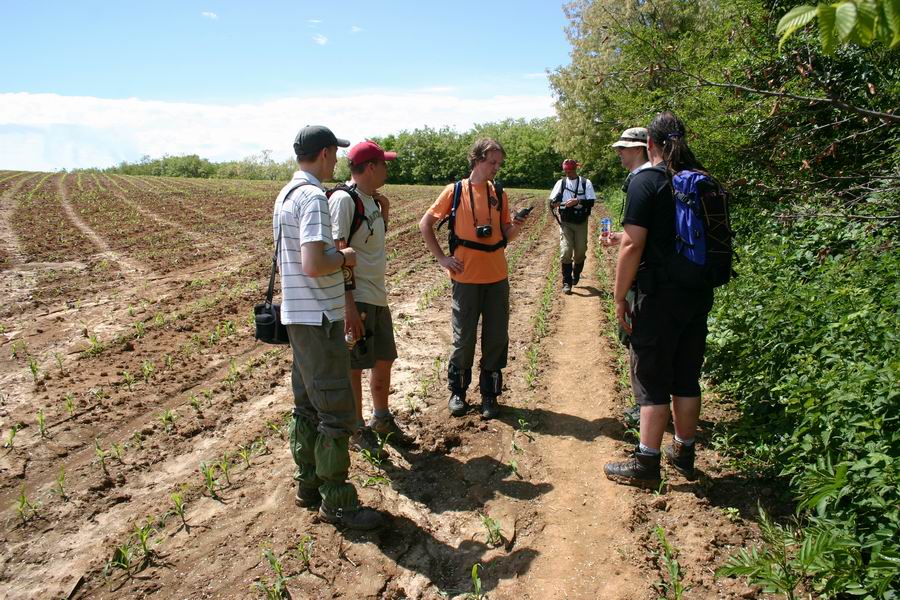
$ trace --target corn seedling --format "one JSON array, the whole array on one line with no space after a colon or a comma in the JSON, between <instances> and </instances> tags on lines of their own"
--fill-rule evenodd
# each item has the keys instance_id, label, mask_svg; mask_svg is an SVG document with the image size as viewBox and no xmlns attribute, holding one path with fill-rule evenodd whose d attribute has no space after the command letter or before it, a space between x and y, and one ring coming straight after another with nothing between
<instances>
[{"instance_id":1,"label":"corn seedling","mask_svg":"<svg viewBox=\"0 0 900 600\"><path fill-rule=\"evenodd\" d=\"M307 534L302 537L296 545L295 549L291 553L294 559L300 563L304 569L309 569L314 541L311 536Z\"/></svg>"},{"instance_id":2,"label":"corn seedling","mask_svg":"<svg viewBox=\"0 0 900 600\"><path fill-rule=\"evenodd\" d=\"M225 381L228 386L232 390L237 381L240 377L240 372L238 368L234 359L231 359L229 363L229 373L225 380Z\"/></svg>"},{"instance_id":3,"label":"corn seedling","mask_svg":"<svg viewBox=\"0 0 900 600\"><path fill-rule=\"evenodd\" d=\"M152 559L154 553L151 547L155 542L151 537L158 532L154 529L152 519L148 518L146 522L143 526L135 525L135 531L134 536L140 547L143 559L143 563L146 564Z\"/></svg>"},{"instance_id":4,"label":"corn seedling","mask_svg":"<svg viewBox=\"0 0 900 600\"><path fill-rule=\"evenodd\" d=\"M260 437L252 444L256 449L258 455L268 455L270 452L267 441L264 437Z\"/></svg>"},{"instance_id":5,"label":"corn seedling","mask_svg":"<svg viewBox=\"0 0 900 600\"><path fill-rule=\"evenodd\" d=\"M198 396L192 392L189 397L190 406L197 412L201 412L201 403Z\"/></svg>"},{"instance_id":6,"label":"corn seedling","mask_svg":"<svg viewBox=\"0 0 900 600\"><path fill-rule=\"evenodd\" d=\"M519 469L517 461L514 459L510 459L507 465L508 470L510 475L514 475L518 477L519 476L518 469Z\"/></svg>"},{"instance_id":7,"label":"corn seedling","mask_svg":"<svg viewBox=\"0 0 900 600\"><path fill-rule=\"evenodd\" d=\"M93 398L97 401L101 401L109 397L106 391L101 387L91 388L89 392Z\"/></svg>"},{"instance_id":8,"label":"corn seedling","mask_svg":"<svg viewBox=\"0 0 900 600\"><path fill-rule=\"evenodd\" d=\"M115 547L112 558L107 563L104 573L108 576L113 568L120 569L124 571L130 575L131 570L135 556L135 549L131 542L129 541Z\"/></svg>"},{"instance_id":9,"label":"corn seedling","mask_svg":"<svg viewBox=\"0 0 900 600\"><path fill-rule=\"evenodd\" d=\"M71 392L67 392L64 397L64 401L66 409L71 418L74 414L74 396Z\"/></svg>"},{"instance_id":10,"label":"corn seedling","mask_svg":"<svg viewBox=\"0 0 900 600\"><path fill-rule=\"evenodd\" d=\"M523 417L519 417L517 420L518 428L518 432L525 436L530 441L534 441L534 438L532 434L532 427L530 423Z\"/></svg>"},{"instance_id":11,"label":"corn seedling","mask_svg":"<svg viewBox=\"0 0 900 600\"><path fill-rule=\"evenodd\" d=\"M238 454L244 462L247 469L251 466L252 446L243 445L238 448Z\"/></svg>"},{"instance_id":12,"label":"corn seedling","mask_svg":"<svg viewBox=\"0 0 900 600\"><path fill-rule=\"evenodd\" d=\"M133 317L134 315L134 307L133 305L129 305L127 309L127 312L129 317Z\"/></svg>"},{"instance_id":13,"label":"corn seedling","mask_svg":"<svg viewBox=\"0 0 900 600\"><path fill-rule=\"evenodd\" d=\"M17 340L12 343L11 348L11 358L18 359L28 355L27 343L23 340Z\"/></svg>"},{"instance_id":14,"label":"corn seedling","mask_svg":"<svg viewBox=\"0 0 900 600\"><path fill-rule=\"evenodd\" d=\"M149 383L155 371L155 367L153 362L149 360L145 360L142 364L142 375L145 383Z\"/></svg>"},{"instance_id":15,"label":"corn seedling","mask_svg":"<svg viewBox=\"0 0 900 600\"><path fill-rule=\"evenodd\" d=\"M39 505L35 502L33 502L27 498L24 483L21 487L20 493L17 500L17 511L22 521L22 525L26 524L28 520L36 516L38 511Z\"/></svg>"},{"instance_id":16,"label":"corn seedling","mask_svg":"<svg viewBox=\"0 0 900 600\"><path fill-rule=\"evenodd\" d=\"M62 355L58 352L54 352L54 358L58 369L61 373L64 372Z\"/></svg>"},{"instance_id":17,"label":"corn seedling","mask_svg":"<svg viewBox=\"0 0 900 600\"><path fill-rule=\"evenodd\" d=\"M186 505L182 494L177 492L171 494L170 497L174 506L174 511L176 515L180 518L183 525L187 526L185 515L185 509Z\"/></svg>"},{"instance_id":18,"label":"corn seedling","mask_svg":"<svg viewBox=\"0 0 900 600\"><path fill-rule=\"evenodd\" d=\"M276 575L272 584L268 584L268 580L264 579L256 583L256 588L266 594L267 599L281 599L286 597L287 591L285 585L289 578L284 575L283 568L279 559L270 548L263 548L262 553Z\"/></svg>"},{"instance_id":19,"label":"corn seedling","mask_svg":"<svg viewBox=\"0 0 900 600\"><path fill-rule=\"evenodd\" d=\"M167 370L172 368L173 364L173 358L170 354L166 353L164 356L164 365Z\"/></svg>"},{"instance_id":20,"label":"corn seedling","mask_svg":"<svg viewBox=\"0 0 900 600\"><path fill-rule=\"evenodd\" d=\"M111 448L110 453L112 457L116 459L119 463L123 463L122 457L123 451L123 447L119 444L115 442L111 444Z\"/></svg>"},{"instance_id":21,"label":"corn seedling","mask_svg":"<svg viewBox=\"0 0 900 600\"><path fill-rule=\"evenodd\" d=\"M483 568L478 562L472 567L471 574L471 579L474 591L466 595L466 600L484 600L485 596L482 590L482 584L479 572L479 570Z\"/></svg>"},{"instance_id":22,"label":"corn seedling","mask_svg":"<svg viewBox=\"0 0 900 600\"><path fill-rule=\"evenodd\" d=\"M211 401L213 395L213 391L212 389L208 389L203 392L204 397L207 401Z\"/></svg>"},{"instance_id":23,"label":"corn seedling","mask_svg":"<svg viewBox=\"0 0 900 600\"><path fill-rule=\"evenodd\" d=\"M132 437L132 439L134 443L138 448L142 448L143 437L140 431L135 431Z\"/></svg>"},{"instance_id":24,"label":"corn seedling","mask_svg":"<svg viewBox=\"0 0 900 600\"><path fill-rule=\"evenodd\" d=\"M101 447L99 440L95 438L95 454L102 471L107 477L109 474L106 463L106 459L108 456L108 452Z\"/></svg>"},{"instance_id":25,"label":"corn seedling","mask_svg":"<svg viewBox=\"0 0 900 600\"><path fill-rule=\"evenodd\" d=\"M146 331L146 327L144 322L140 321L134 323L135 333L134 335L135 339L141 339L145 335Z\"/></svg>"},{"instance_id":26,"label":"corn seedling","mask_svg":"<svg viewBox=\"0 0 900 600\"><path fill-rule=\"evenodd\" d=\"M134 384L135 380L134 376L127 370L123 370L122 375L122 379L123 383L127 388L130 393L132 390L132 385Z\"/></svg>"},{"instance_id":27,"label":"corn seedling","mask_svg":"<svg viewBox=\"0 0 900 600\"><path fill-rule=\"evenodd\" d=\"M39 366L37 360L33 357L29 357L28 362L29 369L31 373L34 383L37 383L39 376Z\"/></svg>"},{"instance_id":28,"label":"corn seedling","mask_svg":"<svg viewBox=\"0 0 900 600\"><path fill-rule=\"evenodd\" d=\"M499 522L485 514L479 514L486 531L486 539L487 543L493 546L497 546L501 544L503 540L503 533Z\"/></svg>"},{"instance_id":29,"label":"corn seedling","mask_svg":"<svg viewBox=\"0 0 900 600\"><path fill-rule=\"evenodd\" d=\"M105 345L101 342L96 334L89 334L89 347L83 352L87 356L95 356L99 355L103 353L105 349Z\"/></svg>"},{"instance_id":30,"label":"corn seedling","mask_svg":"<svg viewBox=\"0 0 900 600\"><path fill-rule=\"evenodd\" d=\"M667 599L671 592L673 600L680 600L687 589L683 584L681 568L677 560L677 551L667 540L664 529L658 524L655 529L655 533L658 539L660 547L659 557L663 562L668 574L669 581L659 581L658 586Z\"/></svg>"},{"instance_id":31,"label":"corn seedling","mask_svg":"<svg viewBox=\"0 0 900 600\"><path fill-rule=\"evenodd\" d=\"M201 463L200 468L204 481L205 486L211 497L218 498L218 495L216 491L215 465L208 465L205 463Z\"/></svg>"},{"instance_id":32,"label":"corn seedling","mask_svg":"<svg viewBox=\"0 0 900 600\"><path fill-rule=\"evenodd\" d=\"M226 484L230 486L231 484L229 473L230 466L230 462L227 451L225 452L222 458L218 463L218 466L225 478Z\"/></svg>"},{"instance_id":33,"label":"corn seedling","mask_svg":"<svg viewBox=\"0 0 900 600\"><path fill-rule=\"evenodd\" d=\"M267 421L266 426L267 428L277 435L283 440L284 438L284 433L280 424L276 423L272 421Z\"/></svg>"},{"instance_id":34,"label":"corn seedling","mask_svg":"<svg viewBox=\"0 0 900 600\"><path fill-rule=\"evenodd\" d=\"M22 425L17 423L12 425L8 434L7 440L4 445L5 448L13 449L14 445L14 440L18 431L23 427Z\"/></svg>"},{"instance_id":35,"label":"corn seedling","mask_svg":"<svg viewBox=\"0 0 900 600\"><path fill-rule=\"evenodd\" d=\"M159 418L166 432L171 432L177 417L174 412L170 409L166 409L160 416Z\"/></svg>"},{"instance_id":36,"label":"corn seedling","mask_svg":"<svg viewBox=\"0 0 900 600\"><path fill-rule=\"evenodd\" d=\"M519 454L525 453L524 452L524 451L517 443L514 438L511 441L511 447L514 453Z\"/></svg>"},{"instance_id":37,"label":"corn seedling","mask_svg":"<svg viewBox=\"0 0 900 600\"><path fill-rule=\"evenodd\" d=\"M47 433L47 429L46 418L41 407L37 412L36 420L39 428L39 434L41 438L48 437Z\"/></svg>"},{"instance_id":38,"label":"corn seedling","mask_svg":"<svg viewBox=\"0 0 900 600\"><path fill-rule=\"evenodd\" d=\"M65 491L65 470L64 466L61 466L60 471L56 479L55 485L52 489L52 492L60 497L63 501L67 501L68 497Z\"/></svg>"}]
</instances>

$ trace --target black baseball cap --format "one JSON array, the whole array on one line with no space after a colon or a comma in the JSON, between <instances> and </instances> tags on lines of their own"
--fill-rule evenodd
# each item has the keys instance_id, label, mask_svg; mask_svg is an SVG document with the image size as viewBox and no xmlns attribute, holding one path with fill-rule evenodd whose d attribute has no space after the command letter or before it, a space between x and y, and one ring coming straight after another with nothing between
<instances>
[{"instance_id":1,"label":"black baseball cap","mask_svg":"<svg viewBox=\"0 0 900 600\"><path fill-rule=\"evenodd\" d=\"M307 125L299 131L295 137L293 145L294 151L297 156L305 156L316 155L323 149L330 146L349 147L350 143L348 140L337 138L331 130L325 126L315 125Z\"/></svg>"}]
</instances>

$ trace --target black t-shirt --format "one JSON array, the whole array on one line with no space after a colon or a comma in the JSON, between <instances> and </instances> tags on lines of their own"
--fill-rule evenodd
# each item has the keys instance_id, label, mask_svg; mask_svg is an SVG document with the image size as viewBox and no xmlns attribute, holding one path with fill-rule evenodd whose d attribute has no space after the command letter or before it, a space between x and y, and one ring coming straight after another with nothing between
<instances>
[{"instance_id":1,"label":"black t-shirt","mask_svg":"<svg viewBox=\"0 0 900 600\"><path fill-rule=\"evenodd\" d=\"M661 266L663 260L675 253L674 221L675 217L674 201L669 178L662 164L659 168L648 168L638 172L632 179L629 185L622 224L639 226L648 230L646 243L641 259L640 270Z\"/></svg>"}]
</instances>

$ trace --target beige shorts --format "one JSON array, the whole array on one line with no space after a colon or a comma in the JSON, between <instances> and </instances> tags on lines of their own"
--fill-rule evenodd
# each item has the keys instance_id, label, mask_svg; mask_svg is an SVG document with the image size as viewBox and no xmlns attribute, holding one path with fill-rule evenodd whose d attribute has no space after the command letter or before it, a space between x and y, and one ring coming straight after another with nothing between
<instances>
[{"instance_id":1,"label":"beige shorts","mask_svg":"<svg viewBox=\"0 0 900 600\"><path fill-rule=\"evenodd\" d=\"M364 342L356 344L351 352L351 369L358 370L370 369L374 367L376 361L394 361L397 357L397 351L394 336L391 314L388 306L377 306L365 303L356 303L359 314L365 313L366 317L363 322L365 334Z\"/></svg>"}]
</instances>

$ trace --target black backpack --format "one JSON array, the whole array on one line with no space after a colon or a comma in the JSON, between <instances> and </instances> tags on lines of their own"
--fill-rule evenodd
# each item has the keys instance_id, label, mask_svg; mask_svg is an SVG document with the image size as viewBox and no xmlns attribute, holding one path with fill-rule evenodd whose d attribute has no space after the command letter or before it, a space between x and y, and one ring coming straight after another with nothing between
<instances>
[{"instance_id":1,"label":"black backpack","mask_svg":"<svg viewBox=\"0 0 900 600\"><path fill-rule=\"evenodd\" d=\"M670 280L684 288L714 288L723 285L736 276L733 266L734 251L732 242L734 235L730 222L728 193L714 178L700 171L682 170L670 178L675 210L674 234L675 238L675 253L666 262L665 269Z\"/></svg>"},{"instance_id":2,"label":"black backpack","mask_svg":"<svg viewBox=\"0 0 900 600\"><path fill-rule=\"evenodd\" d=\"M588 202L572 208L559 207L559 213L562 220L570 223L579 224L585 222L590 217L593 202ZM577 179L574 192L576 198L578 198L580 185L580 193L583 197L586 193L586 179L580 176ZM554 203L560 204L564 193L567 189L566 184L567 178L562 178L559 182L560 190L553 200Z\"/></svg>"},{"instance_id":3,"label":"black backpack","mask_svg":"<svg viewBox=\"0 0 900 600\"><path fill-rule=\"evenodd\" d=\"M366 220L365 208L362 200L358 193L356 184L348 185L342 183L325 191L326 198L330 200L331 196L337 191L342 191L348 193L354 202L354 212L350 227L350 230L346 240L348 244L356 232ZM376 198L375 202L379 209L381 209L380 204Z\"/></svg>"},{"instance_id":4,"label":"black backpack","mask_svg":"<svg viewBox=\"0 0 900 600\"><path fill-rule=\"evenodd\" d=\"M494 244L483 244L476 241L459 238L455 232L455 224L456 212L460 201L462 188L462 180L454 182L454 190L450 213L440 221L437 227L438 231L447 222L449 235L448 242L450 255L453 255L457 246L461 246L486 252L493 252L507 246L507 240L501 226L500 231L502 239ZM503 211L503 187L501 183L494 181L493 187L498 200L498 211Z\"/></svg>"}]
</instances>

